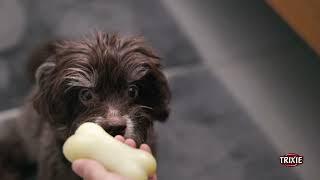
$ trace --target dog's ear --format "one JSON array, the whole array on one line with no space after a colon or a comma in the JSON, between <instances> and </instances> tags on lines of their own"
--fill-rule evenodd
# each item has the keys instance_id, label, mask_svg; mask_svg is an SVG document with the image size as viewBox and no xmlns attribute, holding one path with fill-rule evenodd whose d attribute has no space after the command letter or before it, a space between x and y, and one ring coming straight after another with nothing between
<instances>
[{"instance_id":1,"label":"dog's ear","mask_svg":"<svg viewBox=\"0 0 320 180\"><path fill-rule=\"evenodd\" d=\"M159 89L160 102L158 106L154 108L154 109L155 117L156 115L158 121L162 122L166 121L169 115L170 111L169 105L171 98L171 94L168 83L167 79L163 73L162 71L158 70L156 73L157 85L155 86L159 86L156 88Z\"/></svg>"},{"instance_id":2,"label":"dog's ear","mask_svg":"<svg viewBox=\"0 0 320 180\"><path fill-rule=\"evenodd\" d=\"M171 97L171 95L167 79L163 73L161 69L160 64L150 64L147 72L141 79L143 85L142 86L143 90L142 88L141 98L143 99L143 103L144 103L149 106L153 109L152 113L155 121L156 120L162 122L166 121L168 117L170 112L169 105Z\"/></svg>"},{"instance_id":3,"label":"dog's ear","mask_svg":"<svg viewBox=\"0 0 320 180\"><path fill-rule=\"evenodd\" d=\"M27 73L31 82L35 82L36 78L37 78L36 74L41 75L41 73L39 72L46 72L43 70L48 70L47 65L45 65L44 64L44 63L49 62L53 62L52 59L52 57L50 61L50 57L54 56L56 53L56 44L60 41L56 40L52 40L35 47L30 53L30 55L27 62ZM43 64L44 66L41 68L42 70L40 70L40 66L42 66ZM52 64L49 66L52 67ZM43 69L43 67L46 67L46 68Z\"/></svg>"},{"instance_id":4,"label":"dog's ear","mask_svg":"<svg viewBox=\"0 0 320 180\"><path fill-rule=\"evenodd\" d=\"M54 69L55 67L55 63L54 58L56 54L57 50L57 44L61 41L55 40L51 40L37 47L32 51L30 56L28 60L27 69L27 71L29 75L29 79L33 82L37 83L37 85L41 88L43 87L45 82L47 81L49 76Z\"/></svg>"},{"instance_id":5,"label":"dog's ear","mask_svg":"<svg viewBox=\"0 0 320 180\"><path fill-rule=\"evenodd\" d=\"M43 87L45 82L47 81L49 76L54 69L56 65L55 64L54 62L45 62L41 65L40 65L36 71L35 76L36 81L37 85L41 88Z\"/></svg>"},{"instance_id":6,"label":"dog's ear","mask_svg":"<svg viewBox=\"0 0 320 180\"><path fill-rule=\"evenodd\" d=\"M50 100L52 93L52 78L51 74L52 74L56 66L54 58L56 54L56 41L50 41L35 49L30 56L27 68L30 78L34 82L35 82L38 88L34 93L33 98L33 105L36 111L40 114L47 116L49 114L52 104L48 104L47 102L52 102L48 100Z\"/></svg>"},{"instance_id":7,"label":"dog's ear","mask_svg":"<svg viewBox=\"0 0 320 180\"><path fill-rule=\"evenodd\" d=\"M171 95L167 79L163 73L161 63L160 64L161 59L153 49L145 42L143 38L137 37L130 41L131 46L128 51L142 54L146 57L142 60L139 58L134 58L136 63L142 63L146 70L145 73L141 79L146 80L147 82L147 90L143 92L144 96L143 98L149 106L153 108L153 117L158 121L162 122L166 121L168 117L170 112L169 105L171 99Z\"/></svg>"}]
</instances>

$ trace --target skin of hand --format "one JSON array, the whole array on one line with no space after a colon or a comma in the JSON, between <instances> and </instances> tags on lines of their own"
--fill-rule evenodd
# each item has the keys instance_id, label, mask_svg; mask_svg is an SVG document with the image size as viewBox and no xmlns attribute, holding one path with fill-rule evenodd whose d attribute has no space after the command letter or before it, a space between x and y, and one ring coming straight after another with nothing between
<instances>
[{"instance_id":1,"label":"skin of hand","mask_svg":"<svg viewBox=\"0 0 320 180\"><path fill-rule=\"evenodd\" d=\"M108 171L100 164L97 162L93 160L85 159L79 159L81 160L77 160L72 163L72 168L74 172L85 180L130 180L127 178L119 175ZM134 148L136 148L136 142L132 139L126 139L122 136L118 135L114 138ZM151 148L146 144L142 144L139 148L150 153L151 153ZM150 180L157 180L157 176L153 174L153 176L148 179Z\"/></svg>"}]
</instances>

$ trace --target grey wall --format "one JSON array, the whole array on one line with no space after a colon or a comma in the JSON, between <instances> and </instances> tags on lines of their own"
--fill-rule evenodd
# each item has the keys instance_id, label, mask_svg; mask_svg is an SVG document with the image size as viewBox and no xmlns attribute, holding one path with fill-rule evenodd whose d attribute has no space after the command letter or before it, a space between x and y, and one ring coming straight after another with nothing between
<instances>
[{"instance_id":1,"label":"grey wall","mask_svg":"<svg viewBox=\"0 0 320 180\"><path fill-rule=\"evenodd\" d=\"M92 32L96 29L111 32L116 32L127 35L143 35L146 39L159 53L163 58L163 64L167 67L172 67L180 65L196 63L200 61L197 54L188 41L185 36L177 27L174 21L171 17L158 1L153 2L146 0L133 3L131 0L121 1L107 1L101 0L89 1L81 0L77 1L67 0L60 0L56 1L46 0L29 0L25 1L11 0L0 0L0 23L2 24L0 28L0 95L2 102L0 105L0 110L18 105L30 86L29 82L25 77L25 65L28 55L33 48L49 40L64 37L78 37ZM186 53L175 53L178 51Z\"/></svg>"}]
</instances>

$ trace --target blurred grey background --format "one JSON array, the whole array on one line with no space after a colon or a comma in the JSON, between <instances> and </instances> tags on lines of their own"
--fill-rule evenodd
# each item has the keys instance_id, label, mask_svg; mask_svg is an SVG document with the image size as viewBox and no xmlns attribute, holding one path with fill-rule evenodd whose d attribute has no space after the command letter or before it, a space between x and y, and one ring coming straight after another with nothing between
<instances>
[{"instance_id":1,"label":"blurred grey background","mask_svg":"<svg viewBox=\"0 0 320 180\"><path fill-rule=\"evenodd\" d=\"M16 108L23 103L24 98L31 86L25 76L25 66L28 55L33 48L47 40L59 37L77 37L96 29L144 36L162 55L166 74L170 82L173 95L171 117L167 123L156 125L159 136L159 179L197 179L210 180L214 179L243 180L301 180L316 180L319 176L318 167L320 147L319 136L319 128L320 87L319 83L320 71L319 57L262 1L249 0L233 1L206 0L202 1L164 0L118 0L55 0L0 0L0 121L4 121L17 113ZM297 168L286 168L279 164L279 156L292 152L304 155L305 163Z\"/></svg>"}]
</instances>

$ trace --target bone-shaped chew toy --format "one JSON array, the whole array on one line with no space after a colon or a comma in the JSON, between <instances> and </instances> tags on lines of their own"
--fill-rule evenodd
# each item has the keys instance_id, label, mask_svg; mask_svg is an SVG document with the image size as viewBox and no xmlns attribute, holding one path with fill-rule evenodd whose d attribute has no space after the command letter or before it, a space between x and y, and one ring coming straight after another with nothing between
<instances>
[{"instance_id":1,"label":"bone-shaped chew toy","mask_svg":"<svg viewBox=\"0 0 320 180\"><path fill-rule=\"evenodd\" d=\"M155 173L156 169L156 161L154 157L149 153L142 150L133 148L115 139L110 135L101 127L94 123L88 122L83 124L76 130L75 134L70 137L66 141L63 146L63 153L68 160L72 162L78 159L91 159L95 160L99 162L108 170L119 174L134 180L146 180Z\"/></svg>"}]
</instances>

